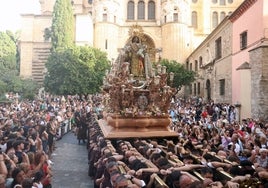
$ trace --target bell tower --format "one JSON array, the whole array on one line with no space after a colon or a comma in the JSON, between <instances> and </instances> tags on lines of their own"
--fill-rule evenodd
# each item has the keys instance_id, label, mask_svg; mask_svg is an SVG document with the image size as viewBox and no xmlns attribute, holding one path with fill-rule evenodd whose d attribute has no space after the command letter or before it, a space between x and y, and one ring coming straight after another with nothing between
<instances>
[{"instance_id":1,"label":"bell tower","mask_svg":"<svg viewBox=\"0 0 268 188\"><path fill-rule=\"evenodd\" d=\"M180 63L185 61L186 58L190 52L190 39L192 30L190 26L190 5L188 1L180 0L175 1L171 0L161 1L162 16L161 14L162 25L161 30L162 28L162 46L163 50L162 54L164 58L175 60Z\"/></svg>"},{"instance_id":2,"label":"bell tower","mask_svg":"<svg viewBox=\"0 0 268 188\"><path fill-rule=\"evenodd\" d=\"M94 7L92 12L94 23L94 47L99 48L107 52L109 60L110 59L114 59L117 57L119 45L118 46L119 37L123 34L119 32L123 29L120 29L120 25L122 25L123 16L123 6L122 1L115 0L113 1L107 0L104 0L100 1L93 1L93 7Z\"/></svg>"}]
</instances>

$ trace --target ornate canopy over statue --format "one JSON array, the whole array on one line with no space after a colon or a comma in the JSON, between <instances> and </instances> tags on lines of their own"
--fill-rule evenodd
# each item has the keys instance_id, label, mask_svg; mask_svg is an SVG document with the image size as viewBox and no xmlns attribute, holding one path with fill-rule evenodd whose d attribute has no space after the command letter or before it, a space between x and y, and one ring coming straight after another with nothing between
<instances>
[{"instance_id":1,"label":"ornate canopy over statue","mask_svg":"<svg viewBox=\"0 0 268 188\"><path fill-rule=\"evenodd\" d=\"M133 132L143 132L145 137L160 136L176 136L176 134L168 129L168 127L171 122L168 113L171 99L175 91L176 90L167 85L167 79L173 80L173 73L167 74L165 66L158 65L156 71L152 66L147 53L146 46L142 44L144 39L142 28L136 25L130 30L130 42L122 50L112 68L110 72L107 71L103 85L105 117L100 123L103 130L107 137L113 137L117 138L122 137L134 137Z\"/></svg>"}]
</instances>

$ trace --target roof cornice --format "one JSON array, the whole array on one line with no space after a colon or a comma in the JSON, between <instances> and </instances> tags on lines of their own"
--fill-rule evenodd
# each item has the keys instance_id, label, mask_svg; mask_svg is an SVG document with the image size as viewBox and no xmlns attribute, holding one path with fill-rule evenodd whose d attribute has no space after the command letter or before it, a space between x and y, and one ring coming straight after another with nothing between
<instances>
[{"instance_id":1,"label":"roof cornice","mask_svg":"<svg viewBox=\"0 0 268 188\"><path fill-rule=\"evenodd\" d=\"M235 21L249 9L252 5L258 1L259 0L245 0L230 16L229 18L231 22L234 22Z\"/></svg>"}]
</instances>

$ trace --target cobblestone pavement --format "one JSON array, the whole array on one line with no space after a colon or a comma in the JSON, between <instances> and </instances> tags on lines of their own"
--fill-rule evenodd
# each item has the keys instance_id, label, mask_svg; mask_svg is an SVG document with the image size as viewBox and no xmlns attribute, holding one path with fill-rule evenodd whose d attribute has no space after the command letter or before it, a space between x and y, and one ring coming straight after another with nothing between
<instances>
[{"instance_id":1,"label":"cobblestone pavement","mask_svg":"<svg viewBox=\"0 0 268 188\"><path fill-rule=\"evenodd\" d=\"M52 159L53 162L52 169L53 174L52 185L53 188L94 188L93 182L88 175L88 167L87 150L85 144L78 145L78 141L72 132L65 134L62 139L56 142L56 149L53 154Z\"/></svg>"}]
</instances>

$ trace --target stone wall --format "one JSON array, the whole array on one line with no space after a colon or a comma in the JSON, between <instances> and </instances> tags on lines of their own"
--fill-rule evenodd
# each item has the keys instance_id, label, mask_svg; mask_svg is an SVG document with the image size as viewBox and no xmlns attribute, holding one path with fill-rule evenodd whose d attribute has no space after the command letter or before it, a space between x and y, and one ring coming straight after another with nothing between
<instances>
[{"instance_id":1,"label":"stone wall","mask_svg":"<svg viewBox=\"0 0 268 188\"><path fill-rule=\"evenodd\" d=\"M217 103L231 103L232 95L232 85L231 81L232 75L232 58L231 54L232 50L231 40L232 30L231 23L227 20L222 23L221 27L218 27L213 33L209 35L203 43L194 51L188 59L190 65L192 65L192 70L195 70L195 64L197 61L198 65L197 72L199 76L197 77L196 84L197 86L199 82L201 87L200 90L201 90L199 96L203 97L206 101L208 98L208 89L206 84L209 80L210 84L211 93L211 98ZM222 57L216 60L215 55L215 41L221 37L222 51ZM224 95L220 94L220 80L225 80L225 88ZM194 96L194 92L192 93ZM192 88L193 91L195 90Z\"/></svg>"},{"instance_id":2,"label":"stone wall","mask_svg":"<svg viewBox=\"0 0 268 188\"><path fill-rule=\"evenodd\" d=\"M268 121L268 62L268 45L262 45L258 47L254 49L253 49L249 52L250 56L250 62L252 66L251 73L251 79L252 77L251 85L252 89L251 98L252 104L251 102L252 108L252 117L262 119Z\"/></svg>"}]
</instances>

